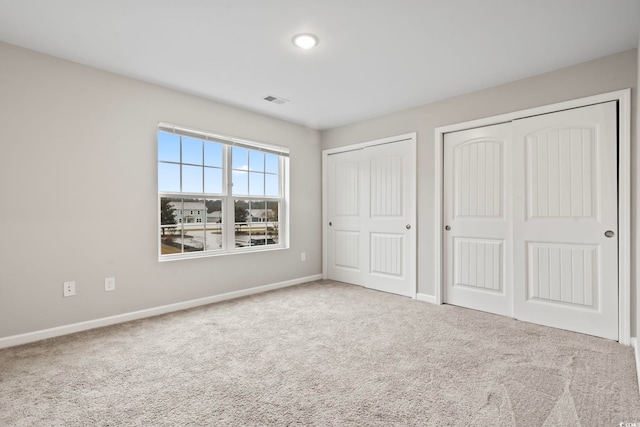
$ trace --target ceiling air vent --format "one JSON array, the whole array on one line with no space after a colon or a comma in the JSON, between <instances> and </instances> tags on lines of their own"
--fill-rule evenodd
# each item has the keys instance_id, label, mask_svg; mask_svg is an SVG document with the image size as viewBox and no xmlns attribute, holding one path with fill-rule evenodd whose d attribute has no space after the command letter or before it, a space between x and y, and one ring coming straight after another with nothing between
<instances>
[{"instance_id":1,"label":"ceiling air vent","mask_svg":"<svg viewBox=\"0 0 640 427\"><path fill-rule=\"evenodd\" d=\"M263 98L263 99L269 102L280 105L284 104L291 101L287 99L282 97L272 95L268 95Z\"/></svg>"}]
</instances>

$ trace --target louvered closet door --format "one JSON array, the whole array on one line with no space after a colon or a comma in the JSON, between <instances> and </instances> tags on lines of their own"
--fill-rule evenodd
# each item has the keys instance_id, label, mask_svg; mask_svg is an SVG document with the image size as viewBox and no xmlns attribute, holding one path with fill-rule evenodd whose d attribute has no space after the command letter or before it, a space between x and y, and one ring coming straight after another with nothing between
<instances>
[{"instance_id":1,"label":"louvered closet door","mask_svg":"<svg viewBox=\"0 0 640 427\"><path fill-rule=\"evenodd\" d=\"M617 137L617 115L615 101L591 106L549 114L514 121L514 242L515 314L518 319L617 340L618 336Z\"/></svg>"},{"instance_id":2,"label":"louvered closet door","mask_svg":"<svg viewBox=\"0 0 640 427\"><path fill-rule=\"evenodd\" d=\"M445 134L444 143L444 213L445 227L443 238L444 278L445 282L444 302L503 315L512 316L513 299L511 275L511 250L510 171L509 164L510 148L508 141L510 134L510 123Z\"/></svg>"}]
</instances>

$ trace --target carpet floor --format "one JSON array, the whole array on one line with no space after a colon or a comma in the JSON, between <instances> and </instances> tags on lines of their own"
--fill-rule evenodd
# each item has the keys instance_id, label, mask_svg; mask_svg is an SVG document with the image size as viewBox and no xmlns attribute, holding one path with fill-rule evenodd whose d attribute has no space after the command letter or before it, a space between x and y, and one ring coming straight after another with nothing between
<instances>
[{"instance_id":1,"label":"carpet floor","mask_svg":"<svg viewBox=\"0 0 640 427\"><path fill-rule=\"evenodd\" d=\"M632 348L608 340L516 321L508 318L447 305L439 306L336 282L320 281L178 312L0 350L0 426L506 426L617 426L621 423L640 423L640 403Z\"/></svg>"}]
</instances>

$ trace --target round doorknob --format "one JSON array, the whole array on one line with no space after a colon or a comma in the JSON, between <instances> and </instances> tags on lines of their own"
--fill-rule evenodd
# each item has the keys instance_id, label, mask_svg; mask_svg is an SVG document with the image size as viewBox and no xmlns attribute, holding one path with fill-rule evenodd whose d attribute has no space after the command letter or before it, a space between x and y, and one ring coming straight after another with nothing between
<instances>
[{"instance_id":1,"label":"round doorknob","mask_svg":"<svg viewBox=\"0 0 640 427\"><path fill-rule=\"evenodd\" d=\"M411 229L411 225L409 224L408 224L406 225L406 229L409 229L407 230Z\"/></svg>"},{"instance_id":2,"label":"round doorknob","mask_svg":"<svg viewBox=\"0 0 640 427\"><path fill-rule=\"evenodd\" d=\"M332 226L332 222L329 222L329 226Z\"/></svg>"},{"instance_id":3,"label":"round doorknob","mask_svg":"<svg viewBox=\"0 0 640 427\"><path fill-rule=\"evenodd\" d=\"M451 228L449 225L446 225L445 228L445 230L449 231Z\"/></svg>"},{"instance_id":4,"label":"round doorknob","mask_svg":"<svg viewBox=\"0 0 640 427\"><path fill-rule=\"evenodd\" d=\"M607 238L610 238L615 236L615 232L611 230L607 230L604 234Z\"/></svg>"}]
</instances>

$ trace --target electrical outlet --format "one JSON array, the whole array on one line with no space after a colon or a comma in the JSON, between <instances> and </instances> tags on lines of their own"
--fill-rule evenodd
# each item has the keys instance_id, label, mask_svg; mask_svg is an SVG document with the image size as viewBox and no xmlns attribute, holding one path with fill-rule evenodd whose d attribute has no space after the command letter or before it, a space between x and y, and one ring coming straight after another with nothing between
<instances>
[{"instance_id":1,"label":"electrical outlet","mask_svg":"<svg viewBox=\"0 0 640 427\"><path fill-rule=\"evenodd\" d=\"M75 285L76 287L75 281L70 281L68 282L64 282L63 287L63 296L66 297L74 296L75 294Z\"/></svg>"},{"instance_id":2,"label":"electrical outlet","mask_svg":"<svg viewBox=\"0 0 640 427\"><path fill-rule=\"evenodd\" d=\"M105 292L112 291L116 290L115 289L115 278L113 277L109 278L105 278L104 288Z\"/></svg>"},{"instance_id":3,"label":"electrical outlet","mask_svg":"<svg viewBox=\"0 0 640 427\"><path fill-rule=\"evenodd\" d=\"M300 259L302 261L306 261L306 254L305 252L301 252Z\"/></svg>"}]
</instances>

